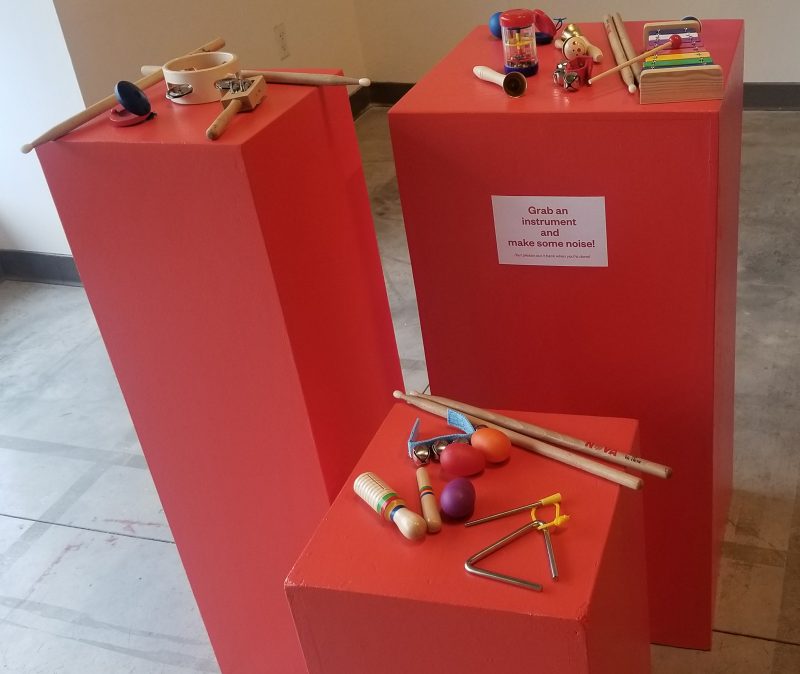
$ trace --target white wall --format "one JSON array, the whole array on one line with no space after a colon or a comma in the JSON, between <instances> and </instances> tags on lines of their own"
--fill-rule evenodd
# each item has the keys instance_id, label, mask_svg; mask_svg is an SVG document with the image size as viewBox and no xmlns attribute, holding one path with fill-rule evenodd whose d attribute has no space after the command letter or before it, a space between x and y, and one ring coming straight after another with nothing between
<instances>
[{"instance_id":1,"label":"white wall","mask_svg":"<svg viewBox=\"0 0 800 674\"><path fill-rule=\"evenodd\" d=\"M0 24L0 37L8 57L16 54L16 61L6 69L3 104L0 108L0 230L0 249L14 249L69 254L69 248L35 154L21 155L19 147L83 107L75 75L51 0L3 3Z\"/></svg>"},{"instance_id":2,"label":"white wall","mask_svg":"<svg viewBox=\"0 0 800 674\"><path fill-rule=\"evenodd\" d=\"M288 0L197 0L108 0L88 2L84 0L54 0L84 98L90 103L108 94L119 79L138 79L140 66L144 64L161 64L217 37L226 39L226 48L237 53L244 68L343 68L348 75L363 76L364 63L356 25L353 0L305 0L299 3ZM273 28L278 23L285 24L290 56L281 62Z\"/></svg>"},{"instance_id":3,"label":"white wall","mask_svg":"<svg viewBox=\"0 0 800 674\"><path fill-rule=\"evenodd\" d=\"M378 81L415 82L440 59L474 26L486 23L492 12L508 8L491 0L438 0L405 0L401 2L354 0L366 67L370 77ZM552 17L563 16L576 23L601 21L604 13L618 10L625 20L654 20L680 18L688 14L702 18L745 18L745 82L800 82L800 61L796 54L797 31L800 26L800 2L796 0L773 0L769 2L754 2L750 0L694 0L684 3L666 3L662 0L617 0L612 3L581 0L561 0L537 5Z\"/></svg>"}]
</instances>

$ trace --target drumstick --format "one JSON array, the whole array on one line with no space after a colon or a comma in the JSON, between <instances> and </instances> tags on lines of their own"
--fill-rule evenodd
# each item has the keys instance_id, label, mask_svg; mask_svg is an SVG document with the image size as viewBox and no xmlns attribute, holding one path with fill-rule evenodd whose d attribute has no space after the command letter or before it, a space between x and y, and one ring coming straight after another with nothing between
<instances>
[{"instance_id":1,"label":"drumstick","mask_svg":"<svg viewBox=\"0 0 800 674\"><path fill-rule=\"evenodd\" d=\"M565 450L505 428L489 421L465 415L473 425L485 425L500 431L507 435L515 446L539 454L626 487L633 489L640 489L643 485L642 479ZM411 405L435 415L443 418L447 418L447 407L426 398L407 395L400 391L394 391L393 396L406 402Z\"/></svg>"},{"instance_id":2,"label":"drumstick","mask_svg":"<svg viewBox=\"0 0 800 674\"><path fill-rule=\"evenodd\" d=\"M588 84L592 84L597 81L630 65L635 62L641 61L659 52L668 48L677 49L680 47L682 40L679 34L672 34L667 42L645 52L634 58L624 62L608 70L602 72L596 76L588 80Z\"/></svg>"},{"instance_id":3,"label":"drumstick","mask_svg":"<svg viewBox=\"0 0 800 674\"><path fill-rule=\"evenodd\" d=\"M370 86L371 82L368 78L356 78L327 74L248 70L241 70L240 77L245 78L262 75L266 82L273 83L300 84L321 86L340 85L353 85Z\"/></svg>"},{"instance_id":4,"label":"drumstick","mask_svg":"<svg viewBox=\"0 0 800 674\"><path fill-rule=\"evenodd\" d=\"M664 465L567 435L529 423L521 421L461 402L439 396L410 392L410 395L424 397L447 407L481 419L490 421L498 425L537 439L581 452L606 461L629 467L636 470L663 478L671 477L672 469Z\"/></svg>"},{"instance_id":5,"label":"drumstick","mask_svg":"<svg viewBox=\"0 0 800 674\"><path fill-rule=\"evenodd\" d=\"M21 151L27 154L34 148L46 142L54 140L70 132L101 113L111 109L117 105L118 101L114 95L110 95L88 107L83 111L72 116L53 127L29 143L22 146ZM158 70L134 82L136 86L143 90L163 79L163 70ZM215 51L223 47L225 43L221 37L216 39L188 53L187 55L203 52Z\"/></svg>"},{"instance_id":6,"label":"drumstick","mask_svg":"<svg viewBox=\"0 0 800 674\"><path fill-rule=\"evenodd\" d=\"M617 64L624 62L627 58L616 31L612 18L608 15L604 15L603 20L613 55ZM636 92L637 88L634 79L634 75L629 65L621 69L620 72L622 79L627 86L628 91L632 94Z\"/></svg>"},{"instance_id":7,"label":"drumstick","mask_svg":"<svg viewBox=\"0 0 800 674\"><path fill-rule=\"evenodd\" d=\"M636 54L636 50L634 49L627 32L620 14L618 12L613 15L613 21L621 44L628 60L635 58ZM636 80L638 83L642 68L641 63L637 61L631 64L631 69Z\"/></svg>"}]
</instances>

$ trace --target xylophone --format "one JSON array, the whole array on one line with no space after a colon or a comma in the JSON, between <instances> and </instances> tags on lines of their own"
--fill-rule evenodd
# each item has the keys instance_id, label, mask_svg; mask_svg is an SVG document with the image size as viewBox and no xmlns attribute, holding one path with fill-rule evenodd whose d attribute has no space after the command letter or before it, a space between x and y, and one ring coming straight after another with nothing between
<instances>
[{"instance_id":1,"label":"xylophone","mask_svg":"<svg viewBox=\"0 0 800 674\"><path fill-rule=\"evenodd\" d=\"M714 62L701 37L701 23L693 18L679 21L645 23L643 33L644 49L649 50L669 41L672 35L680 35L682 42L679 48L666 48L644 60L639 78L640 100L641 104L717 99L722 99L724 81L722 68Z\"/></svg>"}]
</instances>

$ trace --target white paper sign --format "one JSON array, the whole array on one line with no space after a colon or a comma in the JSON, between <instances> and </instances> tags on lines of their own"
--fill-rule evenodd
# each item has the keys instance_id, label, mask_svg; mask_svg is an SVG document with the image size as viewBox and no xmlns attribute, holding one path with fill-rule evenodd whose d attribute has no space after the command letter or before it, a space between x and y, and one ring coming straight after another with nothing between
<instances>
[{"instance_id":1,"label":"white paper sign","mask_svg":"<svg viewBox=\"0 0 800 674\"><path fill-rule=\"evenodd\" d=\"M499 264L521 265L608 267L604 197L507 196L492 195L492 202Z\"/></svg>"}]
</instances>

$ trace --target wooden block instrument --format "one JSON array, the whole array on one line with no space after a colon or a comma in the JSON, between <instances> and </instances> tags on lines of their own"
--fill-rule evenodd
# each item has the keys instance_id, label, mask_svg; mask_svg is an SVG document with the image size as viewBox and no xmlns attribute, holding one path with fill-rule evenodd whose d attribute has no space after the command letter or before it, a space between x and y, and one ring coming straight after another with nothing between
<instances>
[{"instance_id":1,"label":"wooden block instrument","mask_svg":"<svg viewBox=\"0 0 800 674\"><path fill-rule=\"evenodd\" d=\"M223 110L206 131L207 137L211 140L215 140L221 137L231 120L240 112L252 111L263 100L266 90L266 83L262 75L249 78L232 80L228 91L221 99ZM233 82L239 83L234 85Z\"/></svg>"},{"instance_id":2,"label":"wooden block instrument","mask_svg":"<svg viewBox=\"0 0 800 674\"><path fill-rule=\"evenodd\" d=\"M701 37L701 24L696 18L679 21L645 23L643 31L645 49L655 48L667 44L673 35L679 35L681 39L680 48L666 48L644 60L639 78L640 100L642 104L699 100L721 99L723 95L724 80L721 66L715 64Z\"/></svg>"}]
</instances>

